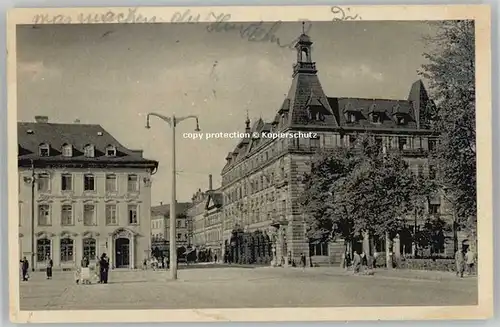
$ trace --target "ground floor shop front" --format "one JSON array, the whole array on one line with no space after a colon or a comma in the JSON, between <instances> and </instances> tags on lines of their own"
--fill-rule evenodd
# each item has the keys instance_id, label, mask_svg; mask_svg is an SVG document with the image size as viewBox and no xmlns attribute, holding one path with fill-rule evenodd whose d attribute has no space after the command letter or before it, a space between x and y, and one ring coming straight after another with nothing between
<instances>
[{"instance_id":1,"label":"ground floor shop front","mask_svg":"<svg viewBox=\"0 0 500 327\"><path fill-rule=\"evenodd\" d=\"M141 266L141 262L150 255L150 242L149 235L144 235L128 228L118 228L110 232L94 230L81 232L68 230L70 231L57 232L48 230L37 231L32 235L29 233L19 233L19 258L26 257L33 268L32 257L31 239L33 235L34 251L33 255L34 267L36 270L45 269L47 265L47 260L50 256L52 260L54 269L72 270L79 266L83 258L87 257L93 265L102 254L106 253L110 261L110 267L115 268L123 268L134 269Z\"/></svg>"}]
</instances>

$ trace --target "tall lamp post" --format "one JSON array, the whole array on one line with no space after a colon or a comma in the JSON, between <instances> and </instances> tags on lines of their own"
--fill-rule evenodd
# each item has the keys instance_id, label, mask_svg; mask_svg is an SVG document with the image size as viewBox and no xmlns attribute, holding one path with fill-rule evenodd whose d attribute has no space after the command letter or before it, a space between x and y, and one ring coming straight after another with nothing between
<instances>
[{"instance_id":1,"label":"tall lamp post","mask_svg":"<svg viewBox=\"0 0 500 327\"><path fill-rule=\"evenodd\" d=\"M169 250L170 254L170 275L173 280L177 279L177 259L176 236L176 167L175 134L175 128L178 123L188 119L196 119L196 127L195 131L200 131L199 127L198 118L197 116L193 115L182 117L175 117L175 114L169 117L156 113L147 113L146 129L150 129L150 117L153 116L161 119L169 124L172 132L171 137L172 150L171 177L171 193L170 216Z\"/></svg>"},{"instance_id":2,"label":"tall lamp post","mask_svg":"<svg viewBox=\"0 0 500 327\"><path fill-rule=\"evenodd\" d=\"M31 166L31 176L29 179L29 181L31 185L31 236L31 264L32 272L36 271L35 270L35 202L35 188L36 182L35 171L35 167L34 160L32 159L30 160Z\"/></svg>"}]
</instances>

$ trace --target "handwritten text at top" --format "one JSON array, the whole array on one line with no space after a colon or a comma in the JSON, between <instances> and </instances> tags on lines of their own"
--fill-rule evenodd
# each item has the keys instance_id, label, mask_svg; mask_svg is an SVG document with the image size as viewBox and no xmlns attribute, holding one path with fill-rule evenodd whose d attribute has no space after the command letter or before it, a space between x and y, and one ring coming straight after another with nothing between
<instances>
[{"instance_id":1,"label":"handwritten text at top","mask_svg":"<svg viewBox=\"0 0 500 327\"><path fill-rule=\"evenodd\" d=\"M158 23L162 22L161 17L154 16L148 17L141 14L137 8L128 8L126 13L121 12L117 13L111 10L101 13L81 13L75 16L59 14L58 15L40 14L34 15L32 19L32 24L67 24L78 23L82 24L105 23ZM248 25L240 24L228 24L231 14L209 12L205 21L211 22L214 26L207 28L207 30L220 31L239 30L243 37L247 38L251 41L269 42L276 43L283 47L290 47L289 42L283 45L279 39L274 35L282 22L280 21L275 22L271 28L266 30L262 26L264 22L253 23ZM362 18L357 14L352 15L349 8L344 8L337 6L332 6L329 11L333 14L332 21L338 21L361 20ZM193 23L200 22L201 14L192 13L189 8L183 12L175 12L170 21L176 23ZM309 23L307 31L311 28Z\"/></svg>"},{"instance_id":2,"label":"handwritten text at top","mask_svg":"<svg viewBox=\"0 0 500 327\"><path fill-rule=\"evenodd\" d=\"M35 15L32 20L32 24L74 24L72 23L82 24L117 23L155 23L161 21L155 16L147 17L138 12L138 8L128 8L126 13L121 12L117 13L111 10L101 13L91 13L85 14L81 13L75 16L57 14L59 15L39 14Z\"/></svg>"},{"instance_id":3,"label":"handwritten text at top","mask_svg":"<svg viewBox=\"0 0 500 327\"><path fill-rule=\"evenodd\" d=\"M329 9L333 15L333 17L332 21L344 21L361 20L362 18L358 14L352 15L351 16L351 11L350 7L344 8L337 6L333 6Z\"/></svg>"},{"instance_id":4,"label":"handwritten text at top","mask_svg":"<svg viewBox=\"0 0 500 327\"><path fill-rule=\"evenodd\" d=\"M269 42L277 45L282 48L287 48L294 49L297 38L287 42L284 42L276 35L283 22L279 21L268 23L262 21L250 23L234 23L230 22L232 14L210 12L203 20L201 14L193 13L189 9L183 12L175 12L170 21L173 23L189 23L208 22L206 28L207 32L238 32L241 38L245 39L252 42ZM312 26L309 22L303 31L306 33L310 32Z\"/></svg>"}]
</instances>

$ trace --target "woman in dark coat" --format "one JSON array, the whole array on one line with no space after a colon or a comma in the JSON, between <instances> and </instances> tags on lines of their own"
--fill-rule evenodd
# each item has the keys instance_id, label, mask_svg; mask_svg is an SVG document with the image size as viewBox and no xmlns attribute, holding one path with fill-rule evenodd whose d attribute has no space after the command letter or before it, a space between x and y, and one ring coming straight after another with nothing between
<instances>
[{"instance_id":1,"label":"woman in dark coat","mask_svg":"<svg viewBox=\"0 0 500 327\"><path fill-rule=\"evenodd\" d=\"M49 257L51 256L47 256L46 265L46 271L47 279L52 279L52 274L53 260Z\"/></svg>"},{"instance_id":2,"label":"woman in dark coat","mask_svg":"<svg viewBox=\"0 0 500 327\"><path fill-rule=\"evenodd\" d=\"M109 261L106 255L106 253L103 253L99 261L100 277L100 283L102 283L106 284L108 281Z\"/></svg>"}]
</instances>

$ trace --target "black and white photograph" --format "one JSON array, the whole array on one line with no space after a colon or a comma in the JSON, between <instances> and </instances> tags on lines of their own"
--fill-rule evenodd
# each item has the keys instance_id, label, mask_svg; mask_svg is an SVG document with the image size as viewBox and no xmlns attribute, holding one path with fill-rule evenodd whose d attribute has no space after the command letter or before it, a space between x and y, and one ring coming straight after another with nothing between
<instances>
[{"instance_id":1,"label":"black and white photograph","mask_svg":"<svg viewBox=\"0 0 500 327\"><path fill-rule=\"evenodd\" d=\"M62 9L13 11L9 19L9 166L9 191L9 216L11 319L20 322L114 321L105 311L113 310L116 321L171 321L170 310L192 310L193 321L253 320L251 312L266 309L267 320L318 320L411 319L449 319L453 317L489 317L492 312L492 255L491 160L489 22L489 7L475 6L448 12L446 6L438 6L429 20L424 9L392 7L395 17L371 7L293 7L258 18L267 7L254 7L246 19L236 7L82 9L81 13ZM229 318L224 309L241 309L241 318ZM288 318L280 309L300 310ZM307 311L332 309L323 316ZM88 313L100 311L99 318Z\"/></svg>"}]
</instances>

